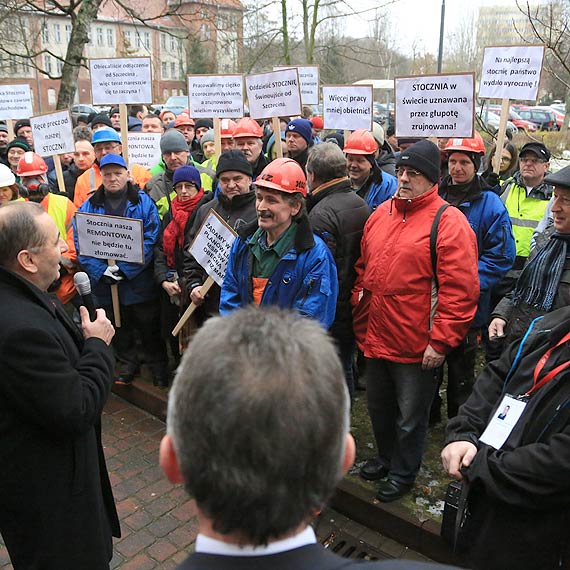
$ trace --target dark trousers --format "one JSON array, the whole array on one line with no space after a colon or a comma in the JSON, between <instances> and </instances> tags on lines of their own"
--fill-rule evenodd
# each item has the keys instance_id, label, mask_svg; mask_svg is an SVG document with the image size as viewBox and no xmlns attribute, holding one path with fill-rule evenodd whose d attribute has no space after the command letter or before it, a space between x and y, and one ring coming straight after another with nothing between
<instances>
[{"instance_id":1,"label":"dark trousers","mask_svg":"<svg viewBox=\"0 0 570 570\"><path fill-rule=\"evenodd\" d=\"M356 345L354 338L346 338L342 339L336 339L337 349L344 369L345 379L351 402L353 401L355 389L354 374L354 356Z\"/></svg>"},{"instance_id":2,"label":"dark trousers","mask_svg":"<svg viewBox=\"0 0 570 570\"><path fill-rule=\"evenodd\" d=\"M112 343L117 359L125 365L129 370L134 371L138 369L140 365L137 346L137 333L144 356L144 361L155 375L161 375L167 368L167 355L165 343L160 333L160 316L159 301L155 300L129 305L120 305L121 327L117 328ZM109 318L114 323L114 317L112 307L104 307Z\"/></svg>"},{"instance_id":3,"label":"dark trousers","mask_svg":"<svg viewBox=\"0 0 570 570\"><path fill-rule=\"evenodd\" d=\"M436 387L436 381L432 370L422 370L420 363L409 364L397 363L381 359L367 359L367 394L368 408L381 464L389 469L388 477L401 483L412 484L419 470L425 445L430 407Z\"/></svg>"}]
</instances>

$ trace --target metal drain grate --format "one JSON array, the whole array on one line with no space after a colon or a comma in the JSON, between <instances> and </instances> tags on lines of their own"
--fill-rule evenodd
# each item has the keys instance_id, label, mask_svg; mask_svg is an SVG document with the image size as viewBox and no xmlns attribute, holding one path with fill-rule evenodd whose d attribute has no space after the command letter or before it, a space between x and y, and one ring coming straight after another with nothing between
<instances>
[{"instance_id":1,"label":"metal drain grate","mask_svg":"<svg viewBox=\"0 0 570 570\"><path fill-rule=\"evenodd\" d=\"M393 559L388 555L381 552L367 543L350 535L343 531L337 530L329 533L321 542L324 547L329 549L341 557L368 561Z\"/></svg>"}]
</instances>

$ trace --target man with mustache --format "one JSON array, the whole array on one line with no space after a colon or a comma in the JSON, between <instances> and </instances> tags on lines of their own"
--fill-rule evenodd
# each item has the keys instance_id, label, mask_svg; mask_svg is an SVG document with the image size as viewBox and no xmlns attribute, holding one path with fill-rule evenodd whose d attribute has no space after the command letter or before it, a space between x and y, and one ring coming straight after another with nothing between
<instances>
[{"instance_id":1,"label":"man with mustache","mask_svg":"<svg viewBox=\"0 0 570 570\"><path fill-rule=\"evenodd\" d=\"M233 134L233 138L237 149L241 150L244 155L251 166L254 181L269 162L262 151L263 143L263 133L262 129L256 121L249 117L244 117L238 122Z\"/></svg>"},{"instance_id":2,"label":"man with mustache","mask_svg":"<svg viewBox=\"0 0 570 570\"><path fill-rule=\"evenodd\" d=\"M220 298L220 314L226 314L240 307L253 303L260 305L275 305L296 310L303 315L316 319L327 329L334 321L338 291L337 271L334 260L328 248L321 238L313 234L305 209L306 179L301 167L292 159L278 158L265 168L255 183L256 206L257 220L241 228L231 250Z\"/></svg>"}]
</instances>

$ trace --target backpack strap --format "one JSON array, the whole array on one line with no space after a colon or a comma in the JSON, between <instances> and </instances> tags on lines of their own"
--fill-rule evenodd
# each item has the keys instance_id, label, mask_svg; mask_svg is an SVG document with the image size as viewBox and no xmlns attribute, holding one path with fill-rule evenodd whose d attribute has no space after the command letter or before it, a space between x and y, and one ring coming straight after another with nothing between
<instances>
[{"instance_id":1,"label":"backpack strap","mask_svg":"<svg viewBox=\"0 0 570 570\"><path fill-rule=\"evenodd\" d=\"M440 207L435 216L432 225L430 232L430 253L433 275L436 287L438 289L437 270L437 250L436 248L437 244L438 230L441 217L443 213L447 208L451 206L450 204L445 204Z\"/></svg>"}]
</instances>

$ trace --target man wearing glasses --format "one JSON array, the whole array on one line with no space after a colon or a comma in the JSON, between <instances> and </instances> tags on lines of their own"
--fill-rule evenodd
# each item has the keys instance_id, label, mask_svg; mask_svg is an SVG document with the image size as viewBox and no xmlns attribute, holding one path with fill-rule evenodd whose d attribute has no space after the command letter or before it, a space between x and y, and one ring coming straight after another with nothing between
<instances>
[{"instance_id":1,"label":"man wearing glasses","mask_svg":"<svg viewBox=\"0 0 570 570\"><path fill-rule=\"evenodd\" d=\"M529 142L522 147L519 157L520 169L513 177L505 182L501 188L501 199L507 208L511 221L516 244L516 259L513 267L501 284L500 289L496 294L499 298L508 293L513 287L530 253L530 243L533 232L544 215L549 201L552 195L553 187L543 180L549 169L550 152L542 142Z\"/></svg>"},{"instance_id":2,"label":"man wearing glasses","mask_svg":"<svg viewBox=\"0 0 570 570\"><path fill-rule=\"evenodd\" d=\"M367 390L368 408L379 455L361 468L362 478L380 481L377 498L384 502L395 501L411 489L420 467L428 424L429 411L436 387L433 369L441 365L446 355L463 341L476 311L479 293L476 238L464 214L452 206L440 211L447 203L437 194L440 171L440 152L436 144L423 140L403 151L397 163L398 189L392 199L381 204L371 216L365 227L361 245L361 256L355 267L357 274L353 295L355 332L359 346L367 359ZM441 216L433 242L433 255L430 249L430 235L437 214Z\"/></svg>"}]
</instances>

